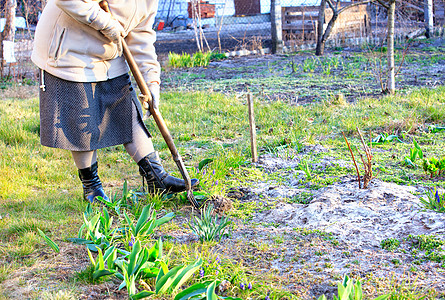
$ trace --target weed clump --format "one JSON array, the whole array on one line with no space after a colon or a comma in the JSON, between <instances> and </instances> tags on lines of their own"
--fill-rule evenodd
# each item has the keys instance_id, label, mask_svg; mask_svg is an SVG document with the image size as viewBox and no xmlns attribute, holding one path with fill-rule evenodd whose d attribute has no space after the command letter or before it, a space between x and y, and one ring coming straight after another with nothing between
<instances>
[{"instance_id":1,"label":"weed clump","mask_svg":"<svg viewBox=\"0 0 445 300\"><path fill-rule=\"evenodd\" d=\"M393 251L399 247L400 246L400 242L398 239L392 238L387 238L389 239L382 240L380 244L382 248L389 251Z\"/></svg>"},{"instance_id":2,"label":"weed clump","mask_svg":"<svg viewBox=\"0 0 445 300\"><path fill-rule=\"evenodd\" d=\"M197 52L192 55L186 53L178 54L173 52L169 52L168 57L168 63L171 67L176 68L186 68L197 67L208 66L211 61L216 61L224 59L227 56L223 53L209 52Z\"/></svg>"}]
</instances>

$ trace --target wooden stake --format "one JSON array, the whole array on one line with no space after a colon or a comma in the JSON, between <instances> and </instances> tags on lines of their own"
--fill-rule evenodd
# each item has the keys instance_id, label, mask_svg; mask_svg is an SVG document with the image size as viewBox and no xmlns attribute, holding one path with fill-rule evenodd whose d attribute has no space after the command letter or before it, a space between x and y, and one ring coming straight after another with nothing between
<instances>
[{"instance_id":1,"label":"wooden stake","mask_svg":"<svg viewBox=\"0 0 445 300\"><path fill-rule=\"evenodd\" d=\"M256 128L254 114L254 102L252 98L252 97L251 93L247 94L248 109L249 119L250 130L251 146L252 158L252 162L257 162L258 160L257 152L256 133Z\"/></svg>"}]
</instances>

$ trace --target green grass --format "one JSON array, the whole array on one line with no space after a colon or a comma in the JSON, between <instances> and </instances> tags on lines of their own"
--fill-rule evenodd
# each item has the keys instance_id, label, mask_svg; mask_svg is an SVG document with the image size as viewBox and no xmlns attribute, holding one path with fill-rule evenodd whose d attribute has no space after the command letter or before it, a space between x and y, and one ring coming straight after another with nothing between
<instances>
[{"instance_id":1,"label":"green grass","mask_svg":"<svg viewBox=\"0 0 445 300\"><path fill-rule=\"evenodd\" d=\"M168 56L168 65L174 68L185 68L196 67L207 66L213 60L217 61L226 58L225 54L213 52L198 52L192 55L186 53L178 54L171 51Z\"/></svg>"}]
</instances>

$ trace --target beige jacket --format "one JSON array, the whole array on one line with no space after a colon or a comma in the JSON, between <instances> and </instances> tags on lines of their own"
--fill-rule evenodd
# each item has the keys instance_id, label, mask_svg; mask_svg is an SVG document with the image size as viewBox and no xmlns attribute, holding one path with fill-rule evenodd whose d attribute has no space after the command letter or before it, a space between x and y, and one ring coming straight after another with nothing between
<instances>
[{"instance_id":1,"label":"beige jacket","mask_svg":"<svg viewBox=\"0 0 445 300\"><path fill-rule=\"evenodd\" d=\"M111 16L100 8L97 1L89 0L49 0L41 16L36 29L34 45L31 59L38 67L57 77L67 80L78 82L96 82L114 78L128 72L128 67L123 56L117 57L117 46L99 32L108 25ZM155 51L154 44L156 35L152 28L157 10L158 0L108 0L110 9L114 17L119 21L126 31L125 39L144 77L147 82L160 81L160 68Z\"/></svg>"}]
</instances>

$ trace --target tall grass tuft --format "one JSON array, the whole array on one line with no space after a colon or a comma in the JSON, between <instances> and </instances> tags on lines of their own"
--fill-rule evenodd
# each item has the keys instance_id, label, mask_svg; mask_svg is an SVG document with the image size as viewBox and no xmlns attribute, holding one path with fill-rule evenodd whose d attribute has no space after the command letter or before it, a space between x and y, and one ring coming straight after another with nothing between
<instances>
[{"instance_id":1,"label":"tall grass tuft","mask_svg":"<svg viewBox=\"0 0 445 300\"><path fill-rule=\"evenodd\" d=\"M219 60L223 59L227 56L223 53L209 52L197 52L192 55L186 53L178 54L173 52L169 52L168 59L168 63L170 67L177 68L186 68L195 67L208 66L211 60Z\"/></svg>"}]
</instances>

